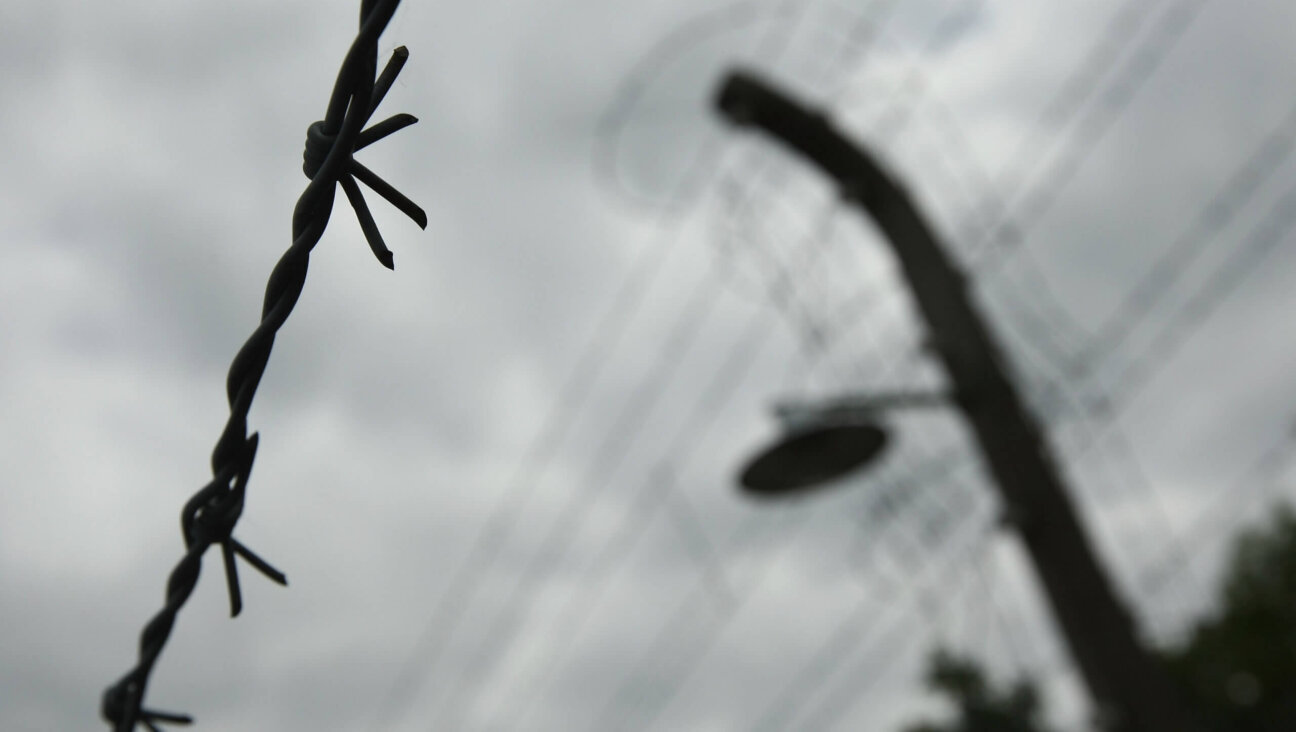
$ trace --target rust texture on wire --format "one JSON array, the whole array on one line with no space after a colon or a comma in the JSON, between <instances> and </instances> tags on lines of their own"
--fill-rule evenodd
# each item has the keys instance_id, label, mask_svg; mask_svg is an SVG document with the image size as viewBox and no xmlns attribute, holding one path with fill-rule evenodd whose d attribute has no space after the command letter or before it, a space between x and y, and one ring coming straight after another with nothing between
<instances>
[{"instance_id":1,"label":"rust texture on wire","mask_svg":"<svg viewBox=\"0 0 1296 732\"><path fill-rule=\"evenodd\" d=\"M412 115L398 114L366 128L371 116L395 80L409 54L404 47L398 48L377 78L377 40L395 12L400 0L361 0L360 30L341 66L324 119L308 126L303 169L310 181L294 208L292 244L274 267L266 288L261 321L234 358L225 383L231 413L211 455L212 479L186 502L180 516L185 553L168 578L164 607L143 627L136 666L103 693L101 715L119 732L132 732L139 723L156 732L160 723L187 724L193 720L187 715L147 709L142 706L149 676L169 636L178 613L197 585L203 554L214 545L220 545L233 617L239 614L242 604L235 557L240 557L275 582L286 585L286 577L231 536L244 507L245 492L259 437L247 432L247 416L270 355L275 337L294 307L303 289L311 252L328 224L338 184L354 209L369 247L384 266L393 269L393 261L357 184L357 178L424 228L428 224L423 210L353 158L353 153L417 121Z\"/></svg>"}]
</instances>

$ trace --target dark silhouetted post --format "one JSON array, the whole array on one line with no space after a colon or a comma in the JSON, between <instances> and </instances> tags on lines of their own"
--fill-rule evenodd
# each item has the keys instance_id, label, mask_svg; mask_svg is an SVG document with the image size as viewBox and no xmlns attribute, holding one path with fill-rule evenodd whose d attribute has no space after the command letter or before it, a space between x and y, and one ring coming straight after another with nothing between
<instances>
[{"instance_id":1,"label":"dark silhouetted post","mask_svg":"<svg viewBox=\"0 0 1296 732\"><path fill-rule=\"evenodd\" d=\"M933 232L901 186L859 146L844 138L822 114L805 108L750 73L736 72L727 77L717 101L720 112L736 125L758 128L811 161L839 184L843 198L870 216L891 244L928 329L933 351L941 360L952 386L951 401L965 416L1004 506L1005 515L1027 549L1068 647L1104 721L1125 732L1198 731L1189 711L1181 706L1164 671L1138 641L1132 621L1117 598L1095 556L1038 423L1024 405L1008 369L1009 365L970 299L965 278L948 258Z\"/></svg>"}]
</instances>

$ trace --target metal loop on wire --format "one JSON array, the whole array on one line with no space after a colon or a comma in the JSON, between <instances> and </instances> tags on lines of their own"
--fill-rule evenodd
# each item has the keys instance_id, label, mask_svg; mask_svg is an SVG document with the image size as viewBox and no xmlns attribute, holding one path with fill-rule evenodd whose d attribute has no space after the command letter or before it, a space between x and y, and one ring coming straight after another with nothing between
<instances>
[{"instance_id":1,"label":"metal loop on wire","mask_svg":"<svg viewBox=\"0 0 1296 732\"><path fill-rule=\"evenodd\" d=\"M339 133L331 128L328 120L316 121L309 126L303 156L303 173L314 182L320 176L329 157L336 154L344 158L332 179L341 185L359 221L363 233L374 255L387 269L394 269L394 257L384 242L356 180L358 179L395 206L425 230L428 220L423 209L354 159L354 152L416 122L418 118L408 114L401 114L387 119L360 132L348 148L338 151L338 146L347 144L339 139ZM362 104L361 125L366 124L395 80L408 57L408 50L402 45L396 49L381 75L374 81L371 93L359 100L359 89L355 90L349 103L348 116Z\"/></svg>"}]
</instances>

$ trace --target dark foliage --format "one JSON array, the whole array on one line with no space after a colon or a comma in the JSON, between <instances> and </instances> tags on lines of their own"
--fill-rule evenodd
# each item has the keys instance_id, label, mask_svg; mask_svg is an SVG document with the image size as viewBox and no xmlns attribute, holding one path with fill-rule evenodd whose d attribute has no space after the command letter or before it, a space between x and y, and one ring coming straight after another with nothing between
<instances>
[{"instance_id":1,"label":"dark foliage","mask_svg":"<svg viewBox=\"0 0 1296 732\"><path fill-rule=\"evenodd\" d=\"M1219 593L1217 610L1196 625L1183 643L1160 654L1180 688L1184 703L1191 704L1207 728L1224 732L1290 732L1296 729L1296 512L1286 507L1277 510L1266 524L1246 532L1236 539ZM908 727L905 732L1048 732L1041 719L1043 708L1033 680L1023 679L1004 689L993 688L976 662L938 650L932 657L926 685L955 705L955 717L947 723L927 722Z\"/></svg>"}]
</instances>

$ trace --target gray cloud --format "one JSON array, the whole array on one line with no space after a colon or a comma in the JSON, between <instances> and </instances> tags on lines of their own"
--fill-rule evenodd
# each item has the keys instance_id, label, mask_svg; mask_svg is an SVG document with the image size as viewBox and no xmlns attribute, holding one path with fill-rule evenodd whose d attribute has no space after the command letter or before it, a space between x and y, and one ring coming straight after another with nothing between
<instances>
[{"instance_id":1,"label":"gray cloud","mask_svg":"<svg viewBox=\"0 0 1296 732\"><path fill-rule=\"evenodd\" d=\"M1058 660L1027 570L1005 541L977 564L951 569L953 593L913 605L904 575L959 556L962 539L923 557L922 530L955 532L940 516L991 512L974 470L907 489L885 485L925 458L965 443L950 419L895 419L896 449L876 475L783 509L749 505L730 486L738 462L774 431L761 412L774 396L939 384L931 365L888 349L917 344L917 327L870 225L838 209L829 239L809 237L833 194L793 159L715 123L705 106L723 70L796 21L782 54L754 60L874 143L953 238L1026 139L1030 164L1073 137L1039 113L1123 5L1027 2L899 4L878 47L854 70L834 65L856 17L829 3L748 3L676 45L650 73L614 147L632 200L596 171L605 111L657 41L721 3L407 5L398 12L381 48L407 44L413 56L379 114L411 111L422 122L359 156L429 211L426 234L370 196L398 267L393 274L374 263L343 200L314 255L305 293L277 342L251 418L263 441L238 537L290 575L286 591L244 569L245 615L229 622L219 561L212 555L149 688L150 705L194 712L202 729L422 729L439 719L540 729L589 724L604 710L626 728L745 729L814 660L835 629L898 628L890 650L848 654L790 719L883 730L926 707L915 692L919 653L938 636L983 653L999 672ZM0 495L0 728L87 729L97 725L98 694L131 663L140 626L159 607L166 575L181 549L176 514L203 479L209 452L225 418L223 372L258 315L266 275L288 243L304 128L320 115L354 24L355 8L245 3L160 9L137 3L76 7L19 2L0 25L1 163L0 332L0 457L9 479ZM1244 8L1208 2L1026 236L1031 257L1079 331L1093 330L1289 109L1292 8L1271 1ZM1170 546L1161 519L1180 532L1291 423L1290 233L1273 249L1191 334L1117 420L1137 463L1120 460L1115 441L1081 453L1093 415L1073 416L1053 433L1105 552L1151 628L1184 622L1134 579ZM979 291L1042 407L1061 368L1040 351L1019 307L1041 292L1019 257L982 276ZM597 368L547 460L518 468L550 413L623 284L660 265ZM1116 359L1134 356L1232 253L1296 178L1284 162ZM436 667L419 642L455 572L500 504L509 523ZM789 269L793 298L812 321L842 323L826 354L807 358L803 322L777 314L767 295L780 266ZM669 208L668 190L707 144L727 151L717 172L752 208L736 221L710 174ZM974 566L1031 630L1011 639L986 631L998 622ZM379 710L406 664L429 668L402 709ZM830 702L865 680L879 689L829 721ZM910 126L887 131L885 112L895 100L914 105ZM1205 570L1172 586L1200 598ZM882 497L908 496L909 507L891 516ZM497 659L481 656L503 634L513 638ZM1074 697L1076 680L1062 676L1051 691ZM1159 509L1137 482L1137 469L1159 493ZM876 310L854 299L862 288L879 294ZM584 518L556 534L569 505ZM795 264L822 240L812 268ZM688 349L670 343L691 326Z\"/></svg>"}]
</instances>

